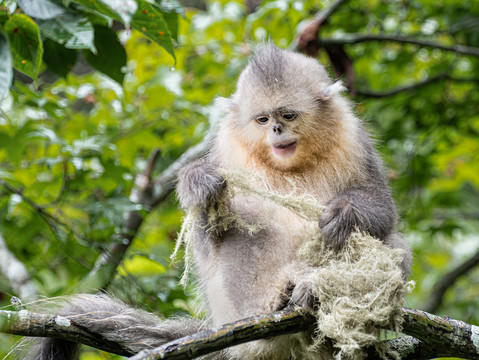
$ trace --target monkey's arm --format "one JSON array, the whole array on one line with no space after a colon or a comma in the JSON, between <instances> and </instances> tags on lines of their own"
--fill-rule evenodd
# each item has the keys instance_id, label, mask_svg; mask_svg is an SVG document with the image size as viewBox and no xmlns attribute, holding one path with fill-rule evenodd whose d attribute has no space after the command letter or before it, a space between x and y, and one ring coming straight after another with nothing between
<instances>
[{"instance_id":1,"label":"monkey's arm","mask_svg":"<svg viewBox=\"0 0 479 360\"><path fill-rule=\"evenodd\" d=\"M202 210L206 210L210 204L220 197L226 186L225 179L217 172L217 167L205 159L201 159L188 164L179 172L178 177L177 194L180 202L180 206L184 209L191 209L196 208Z\"/></svg>"},{"instance_id":2,"label":"monkey's arm","mask_svg":"<svg viewBox=\"0 0 479 360\"><path fill-rule=\"evenodd\" d=\"M394 231L397 220L397 215L392 197L386 184L376 182L370 185L365 185L352 188L338 195L329 201L319 223L322 235L326 242L336 249L341 248L345 243L350 235L356 228L362 231L367 232L372 236L377 238L383 240Z\"/></svg>"}]
</instances>

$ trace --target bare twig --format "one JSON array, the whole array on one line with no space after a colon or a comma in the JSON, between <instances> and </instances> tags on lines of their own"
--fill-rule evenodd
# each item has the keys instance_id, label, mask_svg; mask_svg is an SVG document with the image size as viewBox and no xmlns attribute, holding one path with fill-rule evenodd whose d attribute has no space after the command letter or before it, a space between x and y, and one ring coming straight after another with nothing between
<instances>
[{"instance_id":1,"label":"bare twig","mask_svg":"<svg viewBox=\"0 0 479 360\"><path fill-rule=\"evenodd\" d=\"M4 239L0 233L0 271L4 276L15 293L23 300L30 300L36 298L37 294L37 290L32 282L27 270L22 262L16 258L14 254L10 252Z\"/></svg>"},{"instance_id":2,"label":"bare twig","mask_svg":"<svg viewBox=\"0 0 479 360\"><path fill-rule=\"evenodd\" d=\"M332 15L343 3L347 2L347 0L337 0L330 5L330 6L323 10L317 13L313 20L303 29L296 40L296 44L297 50L314 57L317 56L320 47L320 43L318 35L320 30L321 26L325 24Z\"/></svg>"},{"instance_id":3,"label":"bare twig","mask_svg":"<svg viewBox=\"0 0 479 360\"><path fill-rule=\"evenodd\" d=\"M286 334L304 331L314 325L316 320L313 316L300 311L282 311L250 318L175 340L152 350L145 350L133 356L131 360L174 359L190 359L200 355L209 353L246 342ZM403 315L404 321L403 332L414 337L401 338L382 342L383 348L387 353L397 352L406 360L453 356L475 360L479 360L479 328L451 318L444 318L418 310L403 308ZM87 329L76 327L74 320L59 316L31 313L25 310L17 312L0 310L0 332L29 336L50 336L79 342L121 355L133 355L121 345L110 341L105 341ZM368 349L369 359L379 359L377 352L373 349Z\"/></svg>"},{"instance_id":4,"label":"bare twig","mask_svg":"<svg viewBox=\"0 0 479 360\"><path fill-rule=\"evenodd\" d=\"M322 24L326 23L328 20L339 7L344 3L348 1L349 0L335 0L337 1L333 2L330 6L323 10L319 12L315 15L314 21L316 21Z\"/></svg>"},{"instance_id":5,"label":"bare twig","mask_svg":"<svg viewBox=\"0 0 479 360\"><path fill-rule=\"evenodd\" d=\"M412 91L417 89L428 85L432 83L444 80L448 80L456 82L474 82L479 83L479 79L469 78L461 78L453 77L446 73L444 73L423 80L412 84L399 87L389 90L381 92L375 92L370 90L362 89L356 89L356 94L359 95L372 98L379 98L391 96L395 95L402 92Z\"/></svg>"},{"instance_id":6,"label":"bare twig","mask_svg":"<svg viewBox=\"0 0 479 360\"><path fill-rule=\"evenodd\" d=\"M448 273L443 276L440 281L436 283L429 298L429 300L425 306L424 309L429 312L434 312L441 306L445 292L452 286L453 286L458 278L464 275L468 272L474 268L479 265L479 249L472 257Z\"/></svg>"},{"instance_id":7,"label":"bare twig","mask_svg":"<svg viewBox=\"0 0 479 360\"><path fill-rule=\"evenodd\" d=\"M211 145L213 134L211 130L200 143L190 148L184 153L173 163L169 167L163 171L153 184L153 189L151 202L151 206L155 207L160 203L165 200L168 195L173 190L177 180L177 175L179 170L188 163L199 158L204 155Z\"/></svg>"},{"instance_id":8,"label":"bare twig","mask_svg":"<svg viewBox=\"0 0 479 360\"><path fill-rule=\"evenodd\" d=\"M423 47L427 47L439 49L441 50L454 52L459 54L476 56L479 57L479 48L471 47L463 45L453 45L449 46L438 43L420 39L409 36L395 35L373 34L360 35L358 34L343 34L340 38L334 39L321 38L320 41L322 46L347 45L351 45L369 41L378 41L395 42L413 44Z\"/></svg>"},{"instance_id":9,"label":"bare twig","mask_svg":"<svg viewBox=\"0 0 479 360\"><path fill-rule=\"evenodd\" d=\"M136 176L133 188L129 199L135 203L148 205L151 201L152 179L152 173L154 166L158 159L160 155L160 150L155 148L149 158L147 165L144 171Z\"/></svg>"},{"instance_id":10,"label":"bare twig","mask_svg":"<svg viewBox=\"0 0 479 360\"><path fill-rule=\"evenodd\" d=\"M155 181L152 181L151 174L154 164L159 155L159 151L154 151L150 158L147 168L143 173L138 175L131 196L131 200L140 204L144 207L144 212L151 211L167 198L174 188L178 171L187 163L196 159L203 155L209 145L211 137L208 134L203 141L189 149L179 158L166 169L162 173ZM144 220L144 216L138 210L132 210L125 213L124 218L124 225L121 234L116 234L114 240L109 246L98 258L93 268L84 280L80 286L80 292L82 292L106 288L113 277L117 268L131 244L139 229Z\"/></svg>"},{"instance_id":11,"label":"bare twig","mask_svg":"<svg viewBox=\"0 0 479 360\"><path fill-rule=\"evenodd\" d=\"M37 213L45 222L51 229L53 233L56 233L57 225L59 225L64 228L69 232L78 236L70 226L66 223L62 221L49 212L42 206L38 204L32 200L28 197L24 195L23 190L16 188L5 181L0 179L0 183L9 193L19 195L25 203L29 205L32 209L36 211Z\"/></svg>"}]
</instances>

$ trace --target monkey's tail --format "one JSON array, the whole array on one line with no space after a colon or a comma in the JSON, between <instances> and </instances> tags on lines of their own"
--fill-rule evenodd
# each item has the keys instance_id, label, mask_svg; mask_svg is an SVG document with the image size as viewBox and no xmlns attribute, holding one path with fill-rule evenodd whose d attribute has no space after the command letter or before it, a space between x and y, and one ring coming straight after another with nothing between
<instances>
[{"instance_id":1,"label":"monkey's tail","mask_svg":"<svg viewBox=\"0 0 479 360\"><path fill-rule=\"evenodd\" d=\"M51 301L46 301L48 312L67 318L78 328L82 329L87 335L91 335L99 343L113 344L110 351L127 356L132 355L142 350L156 347L162 344L184 336L190 335L203 329L204 324L201 320L188 317L181 317L165 320L145 311L133 308L104 294L96 295L83 294L69 297L64 297ZM70 360L77 359L79 355L80 344L71 341L49 338L29 338L21 343L12 354L12 359L39 360ZM46 311L40 306L36 311Z\"/></svg>"}]
</instances>

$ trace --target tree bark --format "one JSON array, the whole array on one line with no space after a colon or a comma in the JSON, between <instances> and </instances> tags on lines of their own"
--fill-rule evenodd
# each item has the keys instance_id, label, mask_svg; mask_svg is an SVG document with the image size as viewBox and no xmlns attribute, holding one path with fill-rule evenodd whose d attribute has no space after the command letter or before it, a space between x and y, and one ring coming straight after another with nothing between
<instances>
[{"instance_id":1,"label":"tree bark","mask_svg":"<svg viewBox=\"0 0 479 360\"><path fill-rule=\"evenodd\" d=\"M54 315L36 314L23 310L18 312L0 310L0 332L28 336L49 336L83 343L106 351L124 355L133 355L132 360L173 359L189 359L250 341L304 331L315 324L316 319L311 315L302 311L282 311L241 320L212 330L208 330L170 342L152 350L145 350L135 355L129 352L119 344L105 340L85 329L76 327L74 321L67 318ZM403 333L411 336L380 342L386 354L396 353L406 360L442 357L458 357L474 360L479 360L479 327L446 317L441 317L418 310L403 308ZM368 359L380 359L380 354L373 348L368 348Z\"/></svg>"}]
</instances>

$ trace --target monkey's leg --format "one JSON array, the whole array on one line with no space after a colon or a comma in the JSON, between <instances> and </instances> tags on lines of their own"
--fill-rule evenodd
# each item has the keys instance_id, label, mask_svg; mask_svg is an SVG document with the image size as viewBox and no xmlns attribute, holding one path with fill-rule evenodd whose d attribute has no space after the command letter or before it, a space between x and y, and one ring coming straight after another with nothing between
<instances>
[{"instance_id":1,"label":"monkey's leg","mask_svg":"<svg viewBox=\"0 0 479 360\"><path fill-rule=\"evenodd\" d=\"M384 243L392 248L398 248L404 250L403 260L401 264L401 268L404 280L407 281L411 270L412 262L412 252L406 240L401 237L398 233L393 233L388 236L384 239Z\"/></svg>"}]
</instances>

